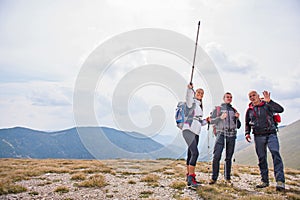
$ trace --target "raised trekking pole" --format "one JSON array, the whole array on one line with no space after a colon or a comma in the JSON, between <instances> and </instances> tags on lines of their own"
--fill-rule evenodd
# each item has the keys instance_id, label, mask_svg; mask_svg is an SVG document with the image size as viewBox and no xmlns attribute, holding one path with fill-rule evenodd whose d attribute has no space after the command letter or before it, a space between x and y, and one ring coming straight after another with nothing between
<instances>
[{"instance_id":1,"label":"raised trekking pole","mask_svg":"<svg viewBox=\"0 0 300 200\"><path fill-rule=\"evenodd\" d=\"M193 60L192 71L191 75L190 84L192 84L194 69L195 61L197 49L198 41L199 32L200 26L200 22L199 20L198 25L197 33L195 47Z\"/></svg>"}]
</instances>

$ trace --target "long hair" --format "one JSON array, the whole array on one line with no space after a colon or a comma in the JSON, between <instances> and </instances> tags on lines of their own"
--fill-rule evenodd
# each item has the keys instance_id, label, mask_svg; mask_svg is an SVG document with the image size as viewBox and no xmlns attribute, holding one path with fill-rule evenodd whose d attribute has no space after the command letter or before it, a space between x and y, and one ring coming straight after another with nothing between
<instances>
[{"instance_id":1,"label":"long hair","mask_svg":"<svg viewBox=\"0 0 300 200\"><path fill-rule=\"evenodd\" d=\"M200 107L202 110L203 112L203 107L202 98L200 101L200 104L201 102Z\"/></svg>"},{"instance_id":2,"label":"long hair","mask_svg":"<svg viewBox=\"0 0 300 200\"><path fill-rule=\"evenodd\" d=\"M202 110L203 112L203 103L202 99L198 100L200 101L200 107ZM198 90L202 90L204 94L204 90L202 88L198 88L195 92Z\"/></svg>"}]
</instances>

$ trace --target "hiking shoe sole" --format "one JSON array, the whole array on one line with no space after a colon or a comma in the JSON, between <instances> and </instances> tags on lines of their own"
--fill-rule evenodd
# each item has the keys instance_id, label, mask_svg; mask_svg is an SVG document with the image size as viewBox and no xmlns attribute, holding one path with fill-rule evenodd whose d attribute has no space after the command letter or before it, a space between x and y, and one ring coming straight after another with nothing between
<instances>
[{"instance_id":1,"label":"hiking shoe sole","mask_svg":"<svg viewBox=\"0 0 300 200\"><path fill-rule=\"evenodd\" d=\"M196 186L189 185L188 187L187 185L187 188L193 190L197 190L197 189L199 186L200 185Z\"/></svg>"},{"instance_id":2,"label":"hiking shoe sole","mask_svg":"<svg viewBox=\"0 0 300 200\"><path fill-rule=\"evenodd\" d=\"M269 184L267 183L263 183L259 185L256 185L256 188L264 188L269 186Z\"/></svg>"},{"instance_id":3,"label":"hiking shoe sole","mask_svg":"<svg viewBox=\"0 0 300 200\"><path fill-rule=\"evenodd\" d=\"M283 192L285 191L285 188L280 187L276 187L276 191Z\"/></svg>"}]
</instances>

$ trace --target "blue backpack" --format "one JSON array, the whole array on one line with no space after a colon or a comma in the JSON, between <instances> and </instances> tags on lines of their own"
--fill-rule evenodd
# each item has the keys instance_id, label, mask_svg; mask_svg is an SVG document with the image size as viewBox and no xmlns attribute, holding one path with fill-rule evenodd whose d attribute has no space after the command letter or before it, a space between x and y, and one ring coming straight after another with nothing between
<instances>
[{"instance_id":1,"label":"blue backpack","mask_svg":"<svg viewBox=\"0 0 300 200\"><path fill-rule=\"evenodd\" d=\"M196 106L196 105L194 102L191 108L188 108L186 102L182 102L178 102L177 107L175 113L175 117L176 123L178 128L182 130L184 123L188 123L190 126L192 122L194 117L194 110Z\"/></svg>"}]
</instances>

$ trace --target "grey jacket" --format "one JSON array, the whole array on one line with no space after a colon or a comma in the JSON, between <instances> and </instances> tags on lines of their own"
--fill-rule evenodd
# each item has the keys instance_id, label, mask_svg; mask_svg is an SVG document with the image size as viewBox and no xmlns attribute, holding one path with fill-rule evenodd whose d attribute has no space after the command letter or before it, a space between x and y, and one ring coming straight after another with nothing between
<instances>
[{"instance_id":1,"label":"grey jacket","mask_svg":"<svg viewBox=\"0 0 300 200\"><path fill-rule=\"evenodd\" d=\"M235 117L235 113L237 112L232 106L231 104L222 103L221 106L217 106L213 111L211 115L211 124L214 125L215 125L217 134L224 134L225 136L232 137L236 137L237 131L237 129L239 129L241 125L241 123L239 119ZM226 118L222 120L220 117L221 116L223 112L225 112L227 113L227 117Z\"/></svg>"}]
</instances>

